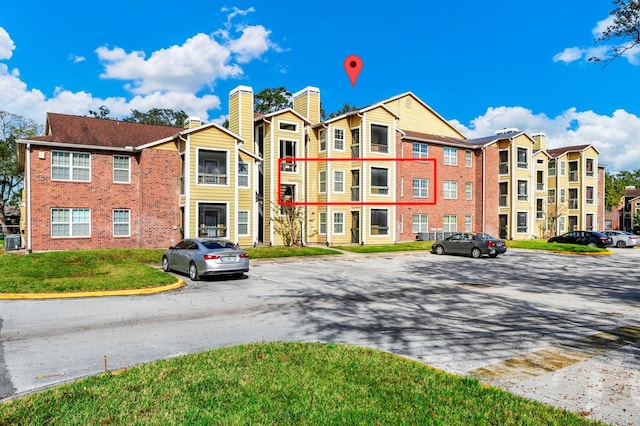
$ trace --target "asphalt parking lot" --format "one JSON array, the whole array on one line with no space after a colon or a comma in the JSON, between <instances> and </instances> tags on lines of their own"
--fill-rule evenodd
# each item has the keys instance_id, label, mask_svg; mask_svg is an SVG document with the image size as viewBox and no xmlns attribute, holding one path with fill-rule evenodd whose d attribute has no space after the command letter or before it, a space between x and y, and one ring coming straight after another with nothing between
<instances>
[{"instance_id":1,"label":"asphalt parking lot","mask_svg":"<svg viewBox=\"0 0 640 426\"><path fill-rule=\"evenodd\" d=\"M498 259L439 256L423 252L368 256L350 255L280 261L254 261L248 277L238 280L187 281L187 286L177 291L145 296L58 300L0 301L0 400L103 371L106 363L111 370L201 350L247 342L285 340L341 342L372 347L407 356L452 373L470 375L495 386L613 424L640 424L640 267L640 249L613 249L612 256L563 255L513 249Z\"/></svg>"}]
</instances>

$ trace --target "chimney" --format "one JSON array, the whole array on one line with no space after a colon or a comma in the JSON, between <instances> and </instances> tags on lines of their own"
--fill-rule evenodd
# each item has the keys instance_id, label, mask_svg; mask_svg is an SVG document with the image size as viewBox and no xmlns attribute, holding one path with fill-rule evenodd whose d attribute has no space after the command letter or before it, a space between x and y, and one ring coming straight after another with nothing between
<instances>
[{"instance_id":1,"label":"chimney","mask_svg":"<svg viewBox=\"0 0 640 426\"><path fill-rule=\"evenodd\" d=\"M310 120L313 124L321 122L320 111L320 89L309 86L293 94L293 110Z\"/></svg>"},{"instance_id":2,"label":"chimney","mask_svg":"<svg viewBox=\"0 0 640 426\"><path fill-rule=\"evenodd\" d=\"M543 132L538 132L531 135L532 139L535 141L533 147L534 151L539 150L546 150L547 144L547 135Z\"/></svg>"},{"instance_id":3,"label":"chimney","mask_svg":"<svg viewBox=\"0 0 640 426\"><path fill-rule=\"evenodd\" d=\"M253 146L254 136L254 122L253 118L254 114L254 103L253 88L246 86L239 86L230 91L229 96L229 130L234 133L242 137L247 143L247 147Z\"/></svg>"},{"instance_id":4,"label":"chimney","mask_svg":"<svg viewBox=\"0 0 640 426\"><path fill-rule=\"evenodd\" d=\"M190 129L195 127L199 127L202 123L201 118L196 116L191 116L189 117L188 117L185 123L185 127L186 129Z\"/></svg>"}]
</instances>

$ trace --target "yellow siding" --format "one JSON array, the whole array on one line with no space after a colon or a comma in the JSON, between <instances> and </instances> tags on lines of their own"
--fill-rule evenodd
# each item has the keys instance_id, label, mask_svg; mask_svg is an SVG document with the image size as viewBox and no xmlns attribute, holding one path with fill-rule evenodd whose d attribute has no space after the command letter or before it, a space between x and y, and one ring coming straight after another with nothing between
<instances>
[{"instance_id":1,"label":"yellow siding","mask_svg":"<svg viewBox=\"0 0 640 426\"><path fill-rule=\"evenodd\" d=\"M239 134L240 128L239 129L240 119L240 112L239 108L240 102L240 92L235 92L230 96L229 101L229 130L234 133Z\"/></svg>"},{"instance_id":2,"label":"yellow siding","mask_svg":"<svg viewBox=\"0 0 640 426\"><path fill-rule=\"evenodd\" d=\"M178 148L175 141L170 141L165 143L154 146L150 149L165 150L174 151L178 151Z\"/></svg>"},{"instance_id":3,"label":"yellow siding","mask_svg":"<svg viewBox=\"0 0 640 426\"><path fill-rule=\"evenodd\" d=\"M400 117L398 127L401 129L452 137L459 138L466 138L462 133L456 130L445 120L444 120L428 108L423 105L416 97L410 94L407 94L384 104L393 111Z\"/></svg>"}]
</instances>

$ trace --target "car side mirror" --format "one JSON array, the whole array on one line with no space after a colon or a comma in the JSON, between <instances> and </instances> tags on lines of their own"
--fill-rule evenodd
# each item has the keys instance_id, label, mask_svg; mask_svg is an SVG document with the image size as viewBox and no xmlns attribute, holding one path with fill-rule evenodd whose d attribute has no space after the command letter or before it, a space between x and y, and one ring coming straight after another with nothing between
<instances>
[{"instance_id":1,"label":"car side mirror","mask_svg":"<svg viewBox=\"0 0 640 426\"><path fill-rule=\"evenodd\" d=\"M168 249L170 250L175 249L175 246L170 246Z\"/></svg>"}]
</instances>

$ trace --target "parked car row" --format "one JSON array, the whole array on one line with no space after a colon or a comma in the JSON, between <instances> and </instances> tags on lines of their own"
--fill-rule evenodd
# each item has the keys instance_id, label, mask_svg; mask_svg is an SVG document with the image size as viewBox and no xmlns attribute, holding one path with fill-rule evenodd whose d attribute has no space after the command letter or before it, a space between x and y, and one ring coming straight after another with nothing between
<instances>
[{"instance_id":1,"label":"parked car row","mask_svg":"<svg viewBox=\"0 0 640 426\"><path fill-rule=\"evenodd\" d=\"M628 231L612 230L608 230L603 232L591 231L573 231L557 236L552 237L547 241L550 243L566 243L584 245L603 248L614 246L621 248L630 247L634 247L640 242L639 237Z\"/></svg>"}]
</instances>

